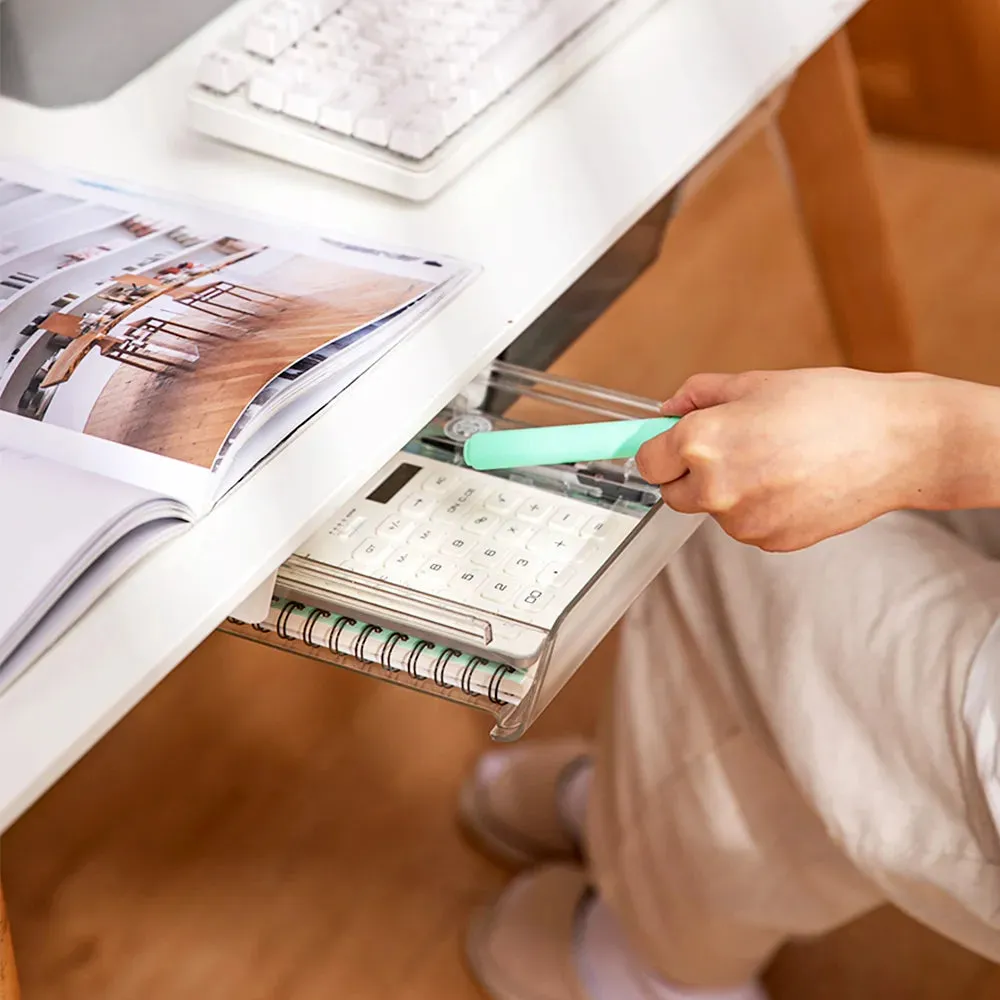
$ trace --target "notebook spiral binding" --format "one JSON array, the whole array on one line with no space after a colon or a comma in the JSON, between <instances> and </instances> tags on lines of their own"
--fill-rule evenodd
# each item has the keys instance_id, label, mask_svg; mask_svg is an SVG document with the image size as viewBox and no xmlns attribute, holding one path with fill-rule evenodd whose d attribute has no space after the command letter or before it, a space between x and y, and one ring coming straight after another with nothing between
<instances>
[{"instance_id":1,"label":"notebook spiral binding","mask_svg":"<svg viewBox=\"0 0 1000 1000\"><path fill-rule=\"evenodd\" d=\"M317 659L369 673L379 668L392 679L407 686L438 690L450 699L474 704L482 699L497 707L518 705L530 688L533 677L532 670L519 670L509 665L360 620L352 616L305 604L297 600L276 596L272 601L270 612L265 622L250 624L228 617L222 631L247 637L267 645L285 647Z\"/></svg>"}]
</instances>

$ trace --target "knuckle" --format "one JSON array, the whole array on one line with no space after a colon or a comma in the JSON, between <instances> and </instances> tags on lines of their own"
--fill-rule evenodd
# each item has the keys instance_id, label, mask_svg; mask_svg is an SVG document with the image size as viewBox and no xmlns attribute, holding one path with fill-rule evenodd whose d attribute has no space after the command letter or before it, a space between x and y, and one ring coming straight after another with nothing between
<instances>
[{"instance_id":1,"label":"knuckle","mask_svg":"<svg viewBox=\"0 0 1000 1000\"><path fill-rule=\"evenodd\" d=\"M692 477L690 487L688 491L689 502L692 509L699 512L705 512L714 515L724 514L731 510L735 504L731 496L721 483L711 478L696 474Z\"/></svg>"},{"instance_id":2,"label":"knuckle","mask_svg":"<svg viewBox=\"0 0 1000 1000\"><path fill-rule=\"evenodd\" d=\"M695 464L708 465L716 463L721 459L721 450L719 444L719 419L710 409L692 414L688 419L686 428L683 421L676 430L683 432L678 435L678 449L683 458Z\"/></svg>"},{"instance_id":3,"label":"knuckle","mask_svg":"<svg viewBox=\"0 0 1000 1000\"><path fill-rule=\"evenodd\" d=\"M736 506L736 497L720 484L710 483L705 487L702 497L705 510L718 514L727 514Z\"/></svg>"}]
</instances>

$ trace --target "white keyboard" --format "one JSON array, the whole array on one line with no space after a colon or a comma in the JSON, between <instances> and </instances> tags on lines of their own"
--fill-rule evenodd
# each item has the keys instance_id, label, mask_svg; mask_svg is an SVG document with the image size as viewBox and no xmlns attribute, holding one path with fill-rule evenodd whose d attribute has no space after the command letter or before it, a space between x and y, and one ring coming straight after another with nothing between
<instances>
[{"instance_id":1,"label":"white keyboard","mask_svg":"<svg viewBox=\"0 0 1000 1000\"><path fill-rule=\"evenodd\" d=\"M512 618L548 629L636 526L637 519L536 488L506 483L489 475L423 457L400 455L352 502L347 505L299 550L298 555Z\"/></svg>"},{"instance_id":2,"label":"white keyboard","mask_svg":"<svg viewBox=\"0 0 1000 1000\"><path fill-rule=\"evenodd\" d=\"M659 0L270 0L202 60L188 103L192 127L213 137L412 200L430 199L505 136L638 22Z\"/></svg>"}]
</instances>

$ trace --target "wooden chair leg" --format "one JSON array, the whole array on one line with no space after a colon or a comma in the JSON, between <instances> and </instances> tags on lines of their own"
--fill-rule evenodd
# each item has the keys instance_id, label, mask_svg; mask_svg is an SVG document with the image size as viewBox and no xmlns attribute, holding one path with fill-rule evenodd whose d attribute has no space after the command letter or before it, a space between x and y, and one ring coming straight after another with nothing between
<instances>
[{"instance_id":1,"label":"wooden chair leg","mask_svg":"<svg viewBox=\"0 0 1000 1000\"><path fill-rule=\"evenodd\" d=\"M911 370L915 363L911 319L899 281L873 169L870 137L847 35L841 31L807 61L792 82L778 118L778 131L803 225L845 362L853 367L885 371Z\"/></svg>"},{"instance_id":2,"label":"wooden chair leg","mask_svg":"<svg viewBox=\"0 0 1000 1000\"><path fill-rule=\"evenodd\" d=\"M15 962L9 923L1 885L0 888L0 1000L20 1000L21 996Z\"/></svg>"}]
</instances>

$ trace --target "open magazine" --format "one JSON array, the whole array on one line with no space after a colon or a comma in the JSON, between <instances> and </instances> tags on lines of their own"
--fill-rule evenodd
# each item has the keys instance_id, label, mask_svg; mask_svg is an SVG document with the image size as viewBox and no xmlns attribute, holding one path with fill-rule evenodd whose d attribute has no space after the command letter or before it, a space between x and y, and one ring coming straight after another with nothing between
<instances>
[{"instance_id":1,"label":"open magazine","mask_svg":"<svg viewBox=\"0 0 1000 1000\"><path fill-rule=\"evenodd\" d=\"M55 177L19 164L0 165L0 688L22 671L144 553L204 514L323 406L368 369L476 273L473 267L452 259L364 244L250 217L236 218L200 205L177 206L161 198L86 180Z\"/></svg>"}]
</instances>

